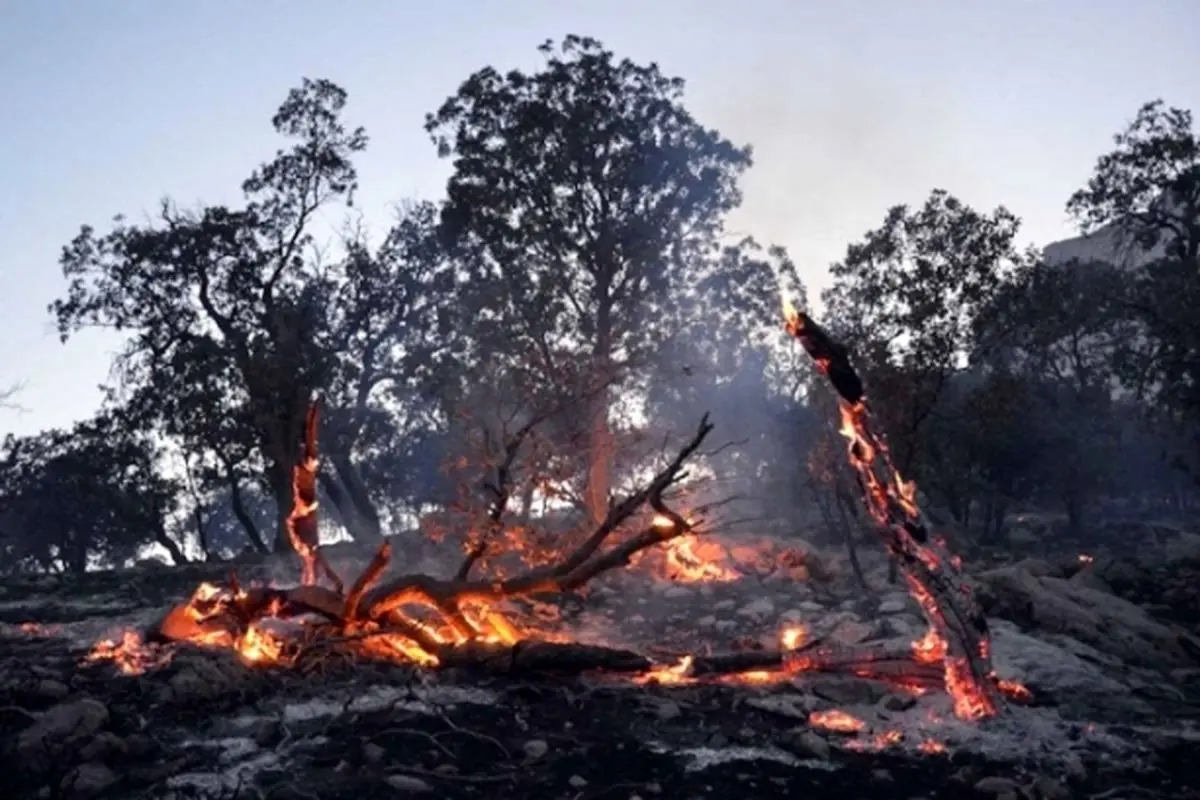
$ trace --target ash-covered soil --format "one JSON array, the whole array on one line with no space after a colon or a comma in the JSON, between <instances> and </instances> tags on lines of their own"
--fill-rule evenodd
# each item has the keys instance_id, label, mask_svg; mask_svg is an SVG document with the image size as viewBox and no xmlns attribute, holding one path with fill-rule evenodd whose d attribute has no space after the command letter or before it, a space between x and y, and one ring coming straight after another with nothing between
<instances>
[{"instance_id":1,"label":"ash-covered soil","mask_svg":"<svg viewBox=\"0 0 1200 800\"><path fill-rule=\"evenodd\" d=\"M434 796L488 798L722 798L726 797L893 798L1192 798L1200 796L1200 670L1188 660L1189 632L1105 590L1084 571L1028 564L983 572L978 582L993 611L995 663L1001 676L1025 683L1035 702L979 724L958 722L940 692L914 697L879 683L845 676L805 675L771 682L673 686L639 685L626 678L434 673L331 656L303 674L293 669L248 667L229 652L179 651L165 667L139 676L121 676L110 663L79 664L94 641L149 624L203 580L222 580L229 567L201 565L90 575L82 579L31 577L0 586L0 757L5 776L2 797L311 798ZM630 647L644 652L733 649L773 643L781 624L801 622L817 634L848 643L920 636L925 627L909 597L886 584L882 559L867 553L872 594L855 585L830 553L828 582L798 581L779 574L697 586L657 581L642 574L612 575L581 599L561 602L562 628L583 641ZM841 710L864 722L864 730L846 736L811 724L812 711ZM239 576L287 582L292 566L239 565ZM1052 606L1052 612L1020 605L1025 596Z\"/></svg>"}]
</instances>

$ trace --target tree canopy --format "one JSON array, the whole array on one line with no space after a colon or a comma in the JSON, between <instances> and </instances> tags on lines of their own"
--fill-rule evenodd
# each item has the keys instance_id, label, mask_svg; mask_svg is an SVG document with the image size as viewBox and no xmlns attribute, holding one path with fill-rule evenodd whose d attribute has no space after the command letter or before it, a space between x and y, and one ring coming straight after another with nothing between
<instances>
[{"instance_id":1,"label":"tree canopy","mask_svg":"<svg viewBox=\"0 0 1200 800\"><path fill-rule=\"evenodd\" d=\"M786 251L729 230L754 153L692 116L682 79L616 54L594 38L573 35L539 46L540 63L524 71L482 66L424 119L434 152L451 167L444 198L399 200L389 226L373 231L355 202L358 159L370 143L345 90L327 79L303 79L270 118L281 148L248 174L236 203L185 208L166 198L140 223L118 215L106 229L85 225L61 253L66 290L49 308L65 343L86 327L105 327L125 336L101 411L70 429L6 439L0 451L0 569L75 570L128 560L155 544L173 559L289 547L284 528L308 404L322 405L320 493L330 530L366 542L407 527L421 514L463 511L528 516L572 506L599 520L618 486L642 469L664 434L708 411L733 443L705 457L704 465L752 500L757 518L785 529L815 499L831 529L846 524L847 493L829 397L780 331L779 295L807 304L805 289ZM918 205L896 204L833 265L821 315L850 346L902 471L917 479L930 501L966 527L999 536L1012 508L1058 504L1077 528L1094 499L1159 493L1173 466L1200 467L1200 265L1200 145L1190 112L1155 101L1142 107L1067 206L1084 234L1115 242L1113 256L1061 265L1018 247L1019 219L1004 207L983 211L939 188Z\"/></svg>"}]
</instances>

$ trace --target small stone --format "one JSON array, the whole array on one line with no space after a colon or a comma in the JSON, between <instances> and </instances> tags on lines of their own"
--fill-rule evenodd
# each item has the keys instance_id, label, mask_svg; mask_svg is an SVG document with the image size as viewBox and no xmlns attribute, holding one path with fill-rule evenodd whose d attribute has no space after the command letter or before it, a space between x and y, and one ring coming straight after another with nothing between
<instances>
[{"instance_id":1,"label":"small stone","mask_svg":"<svg viewBox=\"0 0 1200 800\"><path fill-rule=\"evenodd\" d=\"M712 610L719 612L728 611L734 609L737 603L733 600L723 600L712 605Z\"/></svg>"},{"instance_id":2,"label":"small stone","mask_svg":"<svg viewBox=\"0 0 1200 800\"><path fill-rule=\"evenodd\" d=\"M17 756L31 772L40 772L49 768L53 762L73 757L77 751L85 745L109 722L109 712L105 705L91 698L82 698L54 706L43 713L35 723L21 732L17 742Z\"/></svg>"},{"instance_id":3,"label":"small stone","mask_svg":"<svg viewBox=\"0 0 1200 800\"><path fill-rule=\"evenodd\" d=\"M903 712L913 707L916 703L916 699L910 695L900 694L889 694L883 700L883 705L887 710L897 712Z\"/></svg>"},{"instance_id":4,"label":"small stone","mask_svg":"<svg viewBox=\"0 0 1200 800\"><path fill-rule=\"evenodd\" d=\"M867 705L875 703L879 698L879 689L873 682L858 680L828 679L815 682L810 686L813 694L840 706L859 705Z\"/></svg>"},{"instance_id":5,"label":"small stone","mask_svg":"<svg viewBox=\"0 0 1200 800\"><path fill-rule=\"evenodd\" d=\"M270 747L281 738L281 729L278 721L273 719L259 721L255 726L253 736L255 743L260 747Z\"/></svg>"},{"instance_id":6,"label":"small stone","mask_svg":"<svg viewBox=\"0 0 1200 800\"><path fill-rule=\"evenodd\" d=\"M572 775L568 780L568 784L573 788L578 790L588 786L588 781L584 778L578 775Z\"/></svg>"},{"instance_id":7,"label":"small stone","mask_svg":"<svg viewBox=\"0 0 1200 800\"><path fill-rule=\"evenodd\" d=\"M875 782L880 783L890 783L895 779L889 770L881 768L877 768L872 771L872 777Z\"/></svg>"},{"instance_id":8,"label":"small stone","mask_svg":"<svg viewBox=\"0 0 1200 800\"><path fill-rule=\"evenodd\" d=\"M676 702L669 700L665 700L657 704L656 713L659 719L663 721L669 721L680 717L682 713L680 706Z\"/></svg>"},{"instance_id":9,"label":"small stone","mask_svg":"<svg viewBox=\"0 0 1200 800\"><path fill-rule=\"evenodd\" d=\"M739 628L739 623L732 620L720 620L715 624L714 629L719 633L729 633Z\"/></svg>"},{"instance_id":10,"label":"small stone","mask_svg":"<svg viewBox=\"0 0 1200 800\"><path fill-rule=\"evenodd\" d=\"M548 743L540 739L533 739L525 742L523 746L524 751L528 760L533 761L540 759L548 753Z\"/></svg>"},{"instance_id":11,"label":"small stone","mask_svg":"<svg viewBox=\"0 0 1200 800\"><path fill-rule=\"evenodd\" d=\"M100 762L106 761L114 756L122 755L126 752L125 743L120 737L110 731L101 731L90 742L79 751L79 758L84 761L89 762L95 761Z\"/></svg>"},{"instance_id":12,"label":"small stone","mask_svg":"<svg viewBox=\"0 0 1200 800\"><path fill-rule=\"evenodd\" d=\"M432 786L419 778L412 776L401 774L394 774L386 777L385 782L390 786L398 791L417 792L427 792L432 791Z\"/></svg>"},{"instance_id":13,"label":"small stone","mask_svg":"<svg viewBox=\"0 0 1200 800\"><path fill-rule=\"evenodd\" d=\"M775 607L772 601L767 598L760 598L745 605L737 611L738 615L752 618L761 619L769 616L774 613Z\"/></svg>"},{"instance_id":14,"label":"small stone","mask_svg":"<svg viewBox=\"0 0 1200 800\"><path fill-rule=\"evenodd\" d=\"M811 757L826 761L831 756L831 746L825 739L811 729L803 728L795 728L785 737L784 742L795 754L804 757Z\"/></svg>"},{"instance_id":15,"label":"small stone","mask_svg":"<svg viewBox=\"0 0 1200 800\"><path fill-rule=\"evenodd\" d=\"M377 764L381 762L386 755L386 749L378 744L373 742L367 742L363 747L363 759L369 764Z\"/></svg>"},{"instance_id":16,"label":"small stone","mask_svg":"<svg viewBox=\"0 0 1200 800\"><path fill-rule=\"evenodd\" d=\"M847 620L840 623L830 635L831 639L841 644L850 645L858 644L870 638L875 632L875 626L853 620Z\"/></svg>"},{"instance_id":17,"label":"small stone","mask_svg":"<svg viewBox=\"0 0 1200 800\"><path fill-rule=\"evenodd\" d=\"M1033 787L1035 792L1035 796L1042 798L1042 800L1065 800L1070 796L1070 792L1063 783L1047 776L1040 776L1034 782Z\"/></svg>"},{"instance_id":18,"label":"small stone","mask_svg":"<svg viewBox=\"0 0 1200 800\"><path fill-rule=\"evenodd\" d=\"M670 587L663 592L663 596L668 599L684 599L693 597L694 592L687 587L675 585Z\"/></svg>"},{"instance_id":19,"label":"small stone","mask_svg":"<svg viewBox=\"0 0 1200 800\"><path fill-rule=\"evenodd\" d=\"M1018 783L1010 779L998 776L989 776L978 781L974 786L975 791L981 794L996 796L1001 796L1007 794L1016 795L1019 789Z\"/></svg>"},{"instance_id":20,"label":"small stone","mask_svg":"<svg viewBox=\"0 0 1200 800\"><path fill-rule=\"evenodd\" d=\"M884 614L892 614L904 612L909 607L905 600L897 598L889 598L880 602L878 609L879 613Z\"/></svg>"},{"instance_id":21,"label":"small stone","mask_svg":"<svg viewBox=\"0 0 1200 800\"><path fill-rule=\"evenodd\" d=\"M712 615L707 615L696 620L695 625L699 628L704 629L714 627L717 621L716 617Z\"/></svg>"},{"instance_id":22,"label":"small stone","mask_svg":"<svg viewBox=\"0 0 1200 800\"><path fill-rule=\"evenodd\" d=\"M70 691L68 686L60 681L51 679L45 679L38 683L34 693L40 698L54 701L58 701L65 698L69 695Z\"/></svg>"},{"instance_id":23,"label":"small stone","mask_svg":"<svg viewBox=\"0 0 1200 800\"><path fill-rule=\"evenodd\" d=\"M146 757L156 750L157 744L154 739L146 735L134 733L128 736L122 741L127 755L132 758L137 759Z\"/></svg>"},{"instance_id":24,"label":"small stone","mask_svg":"<svg viewBox=\"0 0 1200 800\"><path fill-rule=\"evenodd\" d=\"M69 796L78 797L92 797L100 794L117 782L117 777L108 767L102 764L93 762L79 765L63 779L61 787Z\"/></svg>"},{"instance_id":25,"label":"small stone","mask_svg":"<svg viewBox=\"0 0 1200 800\"><path fill-rule=\"evenodd\" d=\"M824 606L814 601L808 600L809 601L804 601L798 604L797 608L802 611L807 613L822 612L826 610Z\"/></svg>"},{"instance_id":26,"label":"small stone","mask_svg":"<svg viewBox=\"0 0 1200 800\"><path fill-rule=\"evenodd\" d=\"M1083 782L1088 776L1088 771L1082 760L1077 756L1073 754L1068 754L1063 762L1067 778Z\"/></svg>"}]
</instances>

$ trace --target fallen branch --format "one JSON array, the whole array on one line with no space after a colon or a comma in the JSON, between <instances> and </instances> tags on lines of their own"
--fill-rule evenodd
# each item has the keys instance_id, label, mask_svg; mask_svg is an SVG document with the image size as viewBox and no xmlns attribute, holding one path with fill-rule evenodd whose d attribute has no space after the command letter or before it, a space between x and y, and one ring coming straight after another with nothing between
<instances>
[{"instance_id":1,"label":"fallen branch","mask_svg":"<svg viewBox=\"0 0 1200 800\"><path fill-rule=\"evenodd\" d=\"M348 592L321 555L315 536L316 407L308 415L304 453L294 472L295 505L288 527L306 567L301 585L288 589L253 587L243 589L232 575L228 591L206 588L187 603L172 609L157 625L153 635L160 640L233 645L247 633L255 621L269 615L282 618L315 615L326 619L332 635L362 640L399 638L420 649L426 662L456 666L475 665L504 670L530 669L639 671L650 667L649 659L627 651L527 640L491 606L498 600L572 592L608 570L627 565L637 552L693 531L690 522L667 505L665 493L687 476L684 468L713 428L705 415L694 434L669 463L642 488L611 507L605 519L577 547L558 562L504 579L441 579L422 574L402 576L379 584L392 555L390 545L385 542ZM609 539L646 506L658 517L639 532L609 547ZM319 574L329 578L332 588L316 583Z\"/></svg>"}]
</instances>

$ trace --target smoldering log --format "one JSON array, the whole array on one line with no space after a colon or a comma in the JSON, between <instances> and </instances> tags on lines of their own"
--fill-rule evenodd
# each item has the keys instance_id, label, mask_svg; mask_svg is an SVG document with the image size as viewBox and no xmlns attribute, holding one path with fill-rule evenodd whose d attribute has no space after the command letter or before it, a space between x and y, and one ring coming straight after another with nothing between
<instances>
[{"instance_id":1,"label":"smoldering log","mask_svg":"<svg viewBox=\"0 0 1200 800\"><path fill-rule=\"evenodd\" d=\"M488 672L506 674L539 672L576 675L584 672L599 671L614 673L637 673L647 671L652 665L649 659L633 651L585 644L536 641L524 641L510 645L471 641L463 644L443 647L438 652L440 667L480 669Z\"/></svg>"},{"instance_id":2,"label":"smoldering log","mask_svg":"<svg viewBox=\"0 0 1200 800\"><path fill-rule=\"evenodd\" d=\"M747 651L699 656L693 656L688 673L693 677L716 676L763 670L773 671L783 669L785 661L785 654L779 651Z\"/></svg>"}]
</instances>

